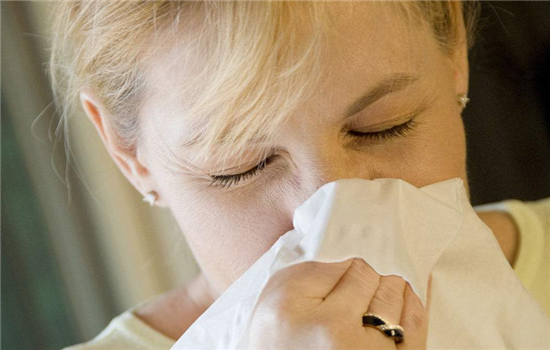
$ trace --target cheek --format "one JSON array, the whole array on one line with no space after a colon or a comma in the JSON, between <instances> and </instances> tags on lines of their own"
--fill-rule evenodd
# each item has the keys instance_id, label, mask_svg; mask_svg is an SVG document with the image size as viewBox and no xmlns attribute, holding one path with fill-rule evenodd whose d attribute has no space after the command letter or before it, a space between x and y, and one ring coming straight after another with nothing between
<instances>
[{"instance_id":1,"label":"cheek","mask_svg":"<svg viewBox=\"0 0 550 350\"><path fill-rule=\"evenodd\" d=\"M437 122L433 123L427 132L426 138L425 136L417 147L419 156L418 163L422 165L422 173L416 174L419 177L417 182L419 187L446 180L455 177L461 177L466 183L466 149L464 128L460 114L451 112L437 116Z\"/></svg>"},{"instance_id":2,"label":"cheek","mask_svg":"<svg viewBox=\"0 0 550 350\"><path fill-rule=\"evenodd\" d=\"M370 172L371 178L400 178L418 187L422 187L437 182L446 180L455 177L461 177L466 183L466 151L464 129L460 115L452 111L443 111L439 113L430 113L423 116L414 133L401 141L393 147L385 149L374 157L370 157Z\"/></svg>"},{"instance_id":3,"label":"cheek","mask_svg":"<svg viewBox=\"0 0 550 350\"><path fill-rule=\"evenodd\" d=\"M214 188L201 192L180 194L174 193L178 197L177 202L182 204L172 206L172 210L202 270L206 272L222 290L228 286L246 270L264 253L272 246L281 235L292 229L292 219L282 214L281 208L277 207L278 200L261 195L270 191L260 189L239 193L235 191L227 193Z\"/></svg>"},{"instance_id":4,"label":"cheek","mask_svg":"<svg viewBox=\"0 0 550 350\"><path fill-rule=\"evenodd\" d=\"M460 114L451 112L442 116L432 132L432 144L425 147L429 147L429 158L428 166L438 178L446 178L462 176L465 172L466 162L466 144L464 126Z\"/></svg>"}]
</instances>

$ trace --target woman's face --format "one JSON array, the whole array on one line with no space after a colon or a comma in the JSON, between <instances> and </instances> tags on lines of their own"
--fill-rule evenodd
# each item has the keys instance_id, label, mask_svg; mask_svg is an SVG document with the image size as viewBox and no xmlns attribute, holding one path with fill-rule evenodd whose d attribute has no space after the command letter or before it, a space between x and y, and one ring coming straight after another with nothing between
<instances>
[{"instance_id":1,"label":"woman's face","mask_svg":"<svg viewBox=\"0 0 550 350\"><path fill-rule=\"evenodd\" d=\"M283 127L276 143L268 145L274 153L262 170L241 180L236 186L225 188L218 183L211 186L204 174L215 172L214 165L203 163L181 172L174 172L158 154L167 143L173 153L184 160L192 156L169 142L185 132L185 121L176 123L168 116L185 109L186 100L161 97L173 95L179 76L194 74L187 65L172 65L177 50L155 64L156 83L152 87L153 93L142 108L147 142L139 158L148 167L162 201L173 212L201 268L218 292L222 292L271 247L278 238L291 229L294 210L324 184L343 178L400 178L418 187L460 176L467 186L465 162L465 136L456 95L468 92L467 63L465 57L451 62L441 51L431 32L412 27L397 14L388 12L378 3L364 2L333 3L330 7L344 40L332 38L326 71L330 73L308 102ZM252 152L249 158L225 159L229 168L223 175L240 174L253 168L263 159ZM363 137L353 132L374 133L396 127L384 136ZM202 58L197 56L195 63L200 64ZM361 96L366 96L362 103L357 103ZM251 144L250 150L260 146Z\"/></svg>"}]
</instances>

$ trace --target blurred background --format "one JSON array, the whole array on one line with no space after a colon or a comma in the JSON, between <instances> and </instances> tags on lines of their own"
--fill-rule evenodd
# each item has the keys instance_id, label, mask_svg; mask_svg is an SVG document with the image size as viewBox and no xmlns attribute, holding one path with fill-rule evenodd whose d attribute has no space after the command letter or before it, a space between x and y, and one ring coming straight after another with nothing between
<instances>
[{"instance_id":1,"label":"blurred background","mask_svg":"<svg viewBox=\"0 0 550 350\"><path fill-rule=\"evenodd\" d=\"M65 346L89 340L105 328L111 319L137 303L184 283L198 272L197 266L174 219L169 212L147 205L119 171L104 148L93 126L82 113L72 116L69 123L69 140L54 136L59 120L51 105L53 99L45 71L48 54L49 2L2 1L1 6L1 296L1 345L4 350L46 349L58 350ZM476 46L470 51L470 103L464 112L468 144L468 163L472 200L474 206L513 198L527 201L550 197L550 2L503 2L483 1ZM66 140L70 146L71 158L67 165Z\"/></svg>"}]
</instances>

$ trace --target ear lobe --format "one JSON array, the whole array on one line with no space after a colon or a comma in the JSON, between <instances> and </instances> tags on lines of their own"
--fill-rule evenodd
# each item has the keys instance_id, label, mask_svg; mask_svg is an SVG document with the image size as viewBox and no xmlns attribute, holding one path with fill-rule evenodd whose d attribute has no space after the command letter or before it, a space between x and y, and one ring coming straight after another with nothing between
<instances>
[{"instance_id":1,"label":"ear lobe","mask_svg":"<svg viewBox=\"0 0 550 350\"><path fill-rule=\"evenodd\" d=\"M104 111L104 110L89 93L81 92L80 99L83 109L90 120L95 127L107 150L119 168L125 176L136 189L141 192L145 190L144 184L149 174L148 169L138 161L134 153L121 146L118 136L111 127L108 121L109 116Z\"/></svg>"}]
</instances>

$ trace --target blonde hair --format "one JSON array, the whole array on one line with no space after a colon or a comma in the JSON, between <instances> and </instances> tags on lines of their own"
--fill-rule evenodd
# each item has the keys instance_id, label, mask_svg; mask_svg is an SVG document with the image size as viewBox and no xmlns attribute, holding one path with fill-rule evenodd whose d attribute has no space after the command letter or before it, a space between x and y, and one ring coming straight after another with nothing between
<instances>
[{"instance_id":1,"label":"blonde hair","mask_svg":"<svg viewBox=\"0 0 550 350\"><path fill-rule=\"evenodd\" d=\"M263 136L268 142L277 129L308 97L320 80L323 53L327 30L331 26L330 17L323 1L122 1L65 1L55 4L49 70L56 105L59 110L68 142L68 118L73 114L79 91L90 91L111 118L107 121L118 136L118 145L134 154L144 135L141 124L140 108L149 92L147 67L158 43L175 44L193 20L203 24L198 30L187 32L196 45L208 45L208 60L198 76L178 87L182 97L197 94L198 100L186 111L189 127L208 122L194 134L194 159L212 156L215 145L217 159L224 159L228 154L241 155L248 141ZM444 53L451 57L459 43L462 19L467 31L468 49L472 46L478 10L478 2L428 1L396 2L397 7L409 18L429 26Z\"/></svg>"}]
</instances>

